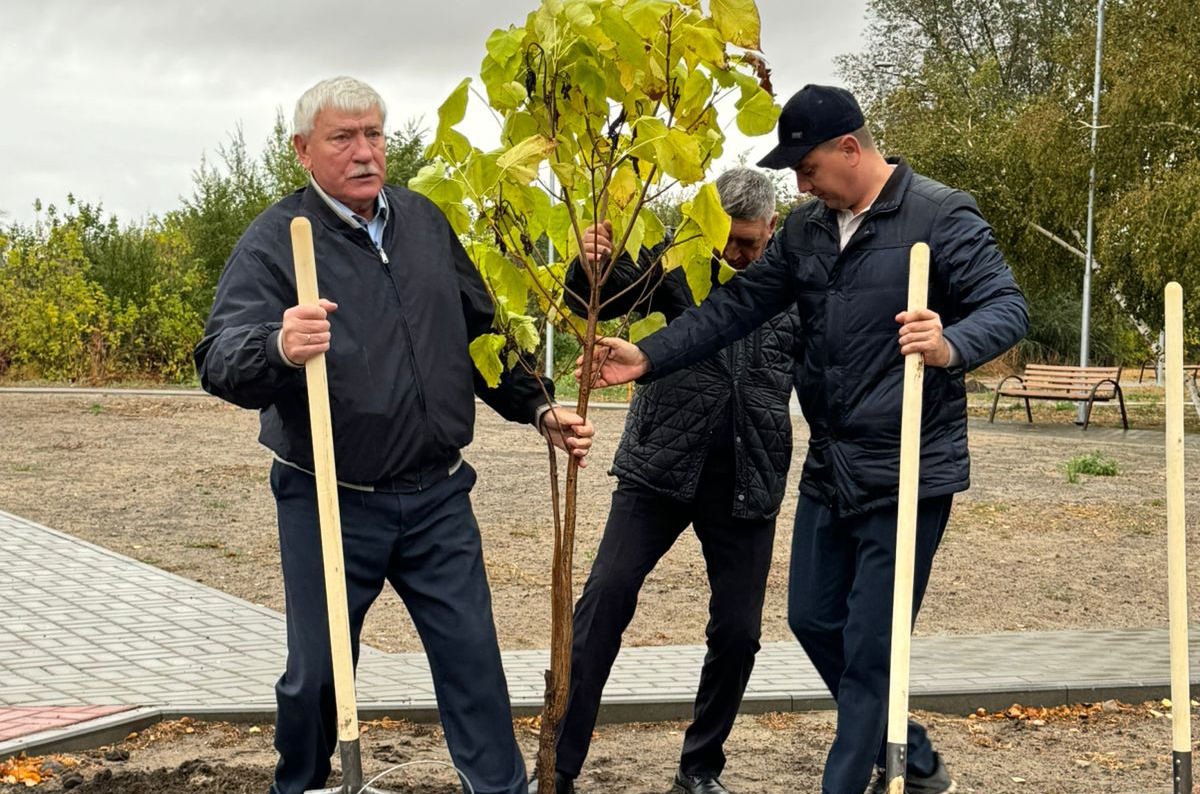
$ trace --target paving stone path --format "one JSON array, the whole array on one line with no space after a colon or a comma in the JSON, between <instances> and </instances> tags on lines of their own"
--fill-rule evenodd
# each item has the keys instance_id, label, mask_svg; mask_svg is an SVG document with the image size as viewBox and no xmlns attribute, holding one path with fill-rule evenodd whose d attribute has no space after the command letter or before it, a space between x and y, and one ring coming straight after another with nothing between
<instances>
[{"instance_id":1,"label":"paving stone path","mask_svg":"<svg viewBox=\"0 0 1200 794\"><path fill-rule=\"evenodd\" d=\"M283 615L13 515L0 511L0 701L0 755L92 744L158 718L183 716L270 721L273 713L273 686L284 665L285 627ZM952 710L1001 707L1017 701L1035 706L1116 697L1129 700L1164 696L1170 680L1166 631L1126 629L914 638L911 693L914 706ZM703 646L628 647L620 653L607 689L602 720L682 718L688 716L704 653ZM436 719L436 706L427 664L421 654L389 654L364 646L359 664L358 689L364 719L387 715L422 720ZM796 642L767 643L759 655L743 710L756 711L830 707L830 698ZM541 702L547 651L508 651L503 654L512 699L517 713L535 713ZM1192 640L1193 666L1200 660L1200 639Z\"/></svg>"}]
</instances>

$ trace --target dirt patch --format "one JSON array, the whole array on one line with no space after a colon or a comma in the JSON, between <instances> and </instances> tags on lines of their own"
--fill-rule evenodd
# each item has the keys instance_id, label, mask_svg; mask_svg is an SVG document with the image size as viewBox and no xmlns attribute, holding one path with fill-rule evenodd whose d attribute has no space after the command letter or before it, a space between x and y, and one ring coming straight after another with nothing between
<instances>
[{"instance_id":1,"label":"dirt patch","mask_svg":"<svg viewBox=\"0 0 1200 794\"><path fill-rule=\"evenodd\" d=\"M964 794L1112 794L1170 790L1170 722L1166 709L1155 703L1132 707L1110 702L1104 705L1048 710L1019 710L1020 716L989 714L965 718L919 713ZM79 794L184 794L262 792L269 786L275 759L270 728L187 722L162 723L125 742L82 754L44 759L56 771L36 790L59 791L72 783ZM825 753L835 731L832 712L740 716L726 745L729 763L722 780L735 792L819 791ZM599 727L577 788L581 793L605 791L621 794L663 794L668 791L681 744L685 723L649 723ZM368 777L403 763L449 761L440 729L394 721L364 723L364 767ZM461 790L452 771L437 763L420 763L389 775L377 784L399 794L453 794ZM533 762L537 735L525 719L515 727L526 758Z\"/></svg>"},{"instance_id":2,"label":"dirt patch","mask_svg":"<svg viewBox=\"0 0 1200 794\"><path fill-rule=\"evenodd\" d=\"M267 481L271 455L257 443L257 414L207 398L7 394L0 394L0 412L9 431L0 452L0 508L270 608L284 610L274 508ZM1118 442L1099 434L1068 438L1021 433L971 432L973 488L958 497L917 630L922 634L1095 627L1166 626L1164 474L1162 447ZM549 646L549 578L552 538L544 443L527 427L506 423L481 405L474 444L465 453L481 477L472 497L482 530L501 646L509 650ZM698 542L687 532L646 581L637 615L625 638L630 645L703 643L707 581ZM581 483L575 586L577 594L587 574L605 522L614 480L605 475L623 428L624 411L594 411L598 445ZM806 448L807 428L797 419L792 475L780 518L764 616L764 640L790 640L786 619L787 565L799 467ZM420 651L419 640L398 598L388 590L367 618L363 641L384 651ZM1118 462L1117 477L1082 476L1078 484L1067 483L1066 461L1098 448ZM1195 549L1200 493L1192 488L1188 506L1190 542ZM1200 555L1193 555L1192 576L1200 575Z\"/></svg>"}]
</instances>

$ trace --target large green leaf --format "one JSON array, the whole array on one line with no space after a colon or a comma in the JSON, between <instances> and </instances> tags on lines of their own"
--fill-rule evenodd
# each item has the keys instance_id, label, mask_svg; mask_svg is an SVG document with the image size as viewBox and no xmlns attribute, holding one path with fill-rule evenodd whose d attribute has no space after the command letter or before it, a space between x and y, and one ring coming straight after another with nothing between
<instances>
[{"instance_id":1,"label":"large green leaf","mask_svg":"<svg viewBox=\"0 0 1200 794\"><path fill-rule=\"evenodd\" d=\"M476 368L480 373L489 387L494 388L499 384L504 367L500 354L506 343L505 337L498 334L484 334L474 339L469 345L469 353Z\"/></svg>"},{"instance_id":2,"label":"large green leaf","mask_svg":"<svg viewBox=\"0 0 1200 794\"><path fill-rule=\"evenodd\" d=\"M526 353L532 353L537 350L541 342L541 337L534 318L524 314L516 313L508 313L506 320L507 327L519 349Z\"/></svg>"},{"instance_id":3,"label":"large green leaf","mask_svg":"<svg viewBox=\"0 0 1200 794\"><path fill-rule=\"evenodd\" d=\"M723 68L726 64L726 59L724 45L717 31L710 28L684 23L677 27L677 40L683 51L683 57L689 68L694 70L700 62L710 63Z\"/></svg>"},{"instance_id":4,"label":"large green leaf","mask_svg":"<svg viewBox=\"0 0 1200 794\"><path fill-rule=\"evenodd\" d=\"M760 19L758 10L753 0L711 0L710 7L712 17L718 29L725 40L737 46L756 51L761 50L760 37Z\"/></svg>"},{"instance_id":5,"label":"large green leaf","mask_svg":"<svg viewBox=\"0 0 1200 794\"><path fill-rule=\"evenodd\" d=\"M438 162L423 167L408 183L409 188L424 195L440 206L449 203L459 203L464 199L463 185L447 173L445 163Z\"/></svg>"},{"instance_id":6,"label":"large green leaf","mask_svg":"<svg viewBox=\"0 0 1200 794\"><path fill-rule=\"evenodd\" d=\"M609 196L611 201L621 208L628 207L639 193L641 185L630 162L626 161L620 165L609 181Z\"/></svg>"},{"instance_id":7,"label":"large green leaf","mask_svg":"<svg viewBox=\"0 0 1200 794\"><path fill-rule=\"evenodd\" d=\"M604 74L596 68L595 64L586 60L580 60L573 67L570 72L575 86L595 109L607 108L607 88Z\"/></svg>"},{"instance_id":8,"label":"large green leaf","mask_svg":"<svg viewBox=\"0 0 1200 794\"><path fill-rule=\"evenodd\" d=\"M697 138L678 128L672 128L667 131L666 136L659 140L656 147L659 165L667 175L679 180L683 186L700 181L704 178L701 149Z\"/></svg>"},{"instance_id":9,"label":"large green leaf","mask_svg":"<svg viewBox=\"0 0 1200 794\"><path fill-rule=\"evenodd\" d=\"M762 135L770 132L774 129L782 110L765 90L760 90L742 105L737 114L736 121L739 130L744 134L750 136Z\"/></svg>"},{"instance_id":10,"label":"large green leaf","mask_svg":"<svg viewBox=\"0 0 1200 794\"><path fill-rule=\"evenodd\" d=\"M633 323L629 327L629 341L635 344L650 335L666 327L667 321L664 314L660 312L652 312L642 319Z\"/></svg>"},{"instance_id":11,"label":"large green leaf","mask_svg":"<svg viewBox=\"0 0 1200 794\"><path fill-rule=\"evenodd\" d=\"M659 144L664 140L668 132L666 124L659 118L652 116L644 116L635 120L634 127L636 134L635 145L629 149L630 156L657 161L658 149Z\"/></svg>"},{"instance_id":12,"label":"large green leaf","mask_svg":"<svg viewBox=\"0 0 1200 794\"><path fill-rule=\"evenodd\" d=\"M623 15L638 35L645 39L652 38L663 29L669 14L673 12L678 16L678 10L674 3L663 0L632 0L623 7Z\"/></svg>"},{"instance_id":13,"label":"large green leaf","mask_svg":"<svg viewBox=\"0 0 1200 794\"><path fill-rule=\"evenodd\" d=\"M439 162L424 167L408 183L409 188L426 196L440 208L457 234L463 234L470 228L471 220L469 213L463 204L464 192L463 184L447 173L445 163Z\"/></svg>"},{"instance_id":14,"label":"large green leaf","mask_svg":"<svg viewBox=\"0 0 1200 794\"><path fill-rule=\"evenodd\" d=\"M503 176L521 184L527 184L536 178L539 164L557 147L557 142L540 135L533 135L510 147L498 156L497 163Z\"/></svg>"},{"instance_id":15,"label":"large green leaf","mask_svg":"<svg viewBox=\"0 0 1200 794\"><path fill-rule=\"evenodd\" d=\"M476 258L497 301L501 302L508 311L524 312L528 298L528 287L522 271L510 260L498 251L489 247L483 252L482 261Z\"/></svg>"},{"instance_id":16,"label":"large green leaf","mask_svg":"<svg viewBox=\"0 0 1200 794\"><path fill-rule=\"evenodd\" d=\"M643 208L639 214L639 217L643 224L644 232L643 245L647 247L653 247L664 240L666 233L665 228L661 221L655 213L647 208Z\"/></svg>"},{"instance_id":17,"label":"large green leaf","mask_svg":"<svg viewBox=\"0 0 1200 794\"><path fill-rule=\"evenodd\" d=\"M705 240L717 251L723 250L727 242L731 226L731 219L722 207L719 194L714 183L704 184L692 200L683 204L682 213L694 222Z\"/></svg>"},{"instance_id":18,"label":"large green leaf","mask_svg":"<svg viewBox=\"0 0 1200 794\"><path fill-rule=\"evenodd\" d=\"M440 156L454 163L461 162L471 151L470 143L463 135L452 128L463 120L467 106L469 85L472 78L465 78L438 109L439 124L433 141L426 151L426 156L432 158Z\"/></svg>"}]
</instances>

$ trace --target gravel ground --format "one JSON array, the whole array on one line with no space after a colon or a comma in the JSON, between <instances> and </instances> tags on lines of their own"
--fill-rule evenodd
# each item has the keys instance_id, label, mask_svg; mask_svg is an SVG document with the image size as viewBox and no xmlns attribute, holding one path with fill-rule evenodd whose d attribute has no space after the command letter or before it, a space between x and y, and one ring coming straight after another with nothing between
<instances>
[{"instance_id":1,"label":"gravel ground","mask_svg":"<svg viewBox=\"0 0 1200 794\"><path fill-rule=\"evenodd\" d=\"M7 443L0 447L0 508L282 612L283 608L274 508L266 479L271 457L257 442L257 416L211 398L0 394ZM973 487L957 500L916 631L926 634L1166 625L1164 477L1161 446L1119 442L1110 433L1068 438L980 430L972 433ZM475 441L465 454L480 473L473 500L482 530L500 640L505 649L549 646L549 577L552 537L544 442L527 427L507 423L481 405ZM687 532L648 579L626 641L633 645L701 643L707 615L701 602L708 588L697 541ZM624 411L593 411L599 441L581 482L575 584L580 589L602 532L614 480L605 474L623 426ZM764 640L787 640L786 583L796 475L805 450L806 428L797 418L793 475L780 518L764 616ZM364 641L384 651L417 651L420 644L398 598L388 590L366 620ZM1079 483L1068 484L1064 466L1071 457L1098 449L1118 462L1116 477L1082 476ZM1197 488L1189 489L1189 540L1196 546Z\"/></svg>"}]
</instances>

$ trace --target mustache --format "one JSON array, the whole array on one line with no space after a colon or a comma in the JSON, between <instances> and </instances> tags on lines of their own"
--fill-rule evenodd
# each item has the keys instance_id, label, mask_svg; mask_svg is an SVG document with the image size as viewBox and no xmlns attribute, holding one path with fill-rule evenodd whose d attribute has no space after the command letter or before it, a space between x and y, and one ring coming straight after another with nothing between
<instances>
[{"instance_id":1,"label":"mustache","mask_svg":"<svg viewBox=\"0 0 1200 794\"><path fill-rule=\"evenodd\" d=\"M367 176L382 176L381 172L377 167L372 164L364 164L356 168L349 176L349 178L355 178Z\"/></svg>"}]
</instances>

